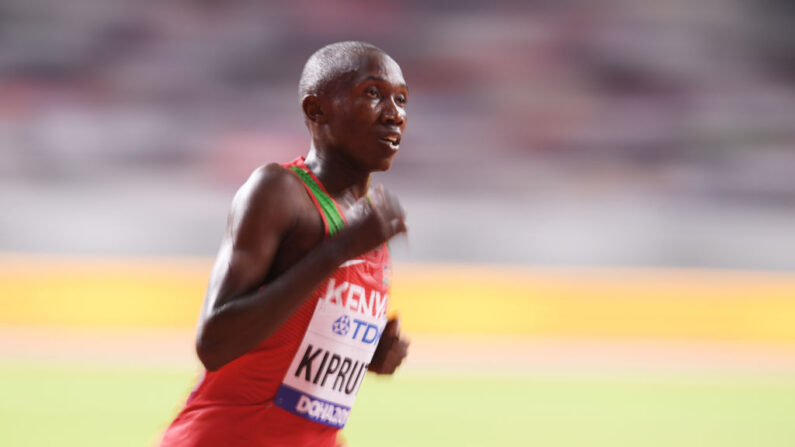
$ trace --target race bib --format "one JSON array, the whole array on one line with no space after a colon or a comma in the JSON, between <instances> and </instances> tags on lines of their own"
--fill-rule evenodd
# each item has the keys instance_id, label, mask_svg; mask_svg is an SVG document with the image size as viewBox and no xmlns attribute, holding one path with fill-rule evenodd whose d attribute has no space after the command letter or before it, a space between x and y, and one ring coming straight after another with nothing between
<instances>
[{"instance_id":1,"label":"race bib","mask_svg":"<svg viewBox=\"0 0 795 447\"><path fill-rule=\"evenodd\" d=\"M358 389L364 377L386 323L384 315L374 315L358 311L352 306L341 306L324 299L319 299L306 333L274 400L275 405L304 418L341 429L346 423Z\"/></svg>"}]
</instances>

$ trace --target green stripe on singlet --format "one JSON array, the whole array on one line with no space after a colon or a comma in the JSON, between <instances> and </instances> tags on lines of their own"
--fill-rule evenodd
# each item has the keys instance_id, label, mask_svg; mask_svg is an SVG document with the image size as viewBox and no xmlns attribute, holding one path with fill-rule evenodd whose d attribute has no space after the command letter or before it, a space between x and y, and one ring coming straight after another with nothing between
<instances>
[{"instance_id":1,"label":"green stripe on singlet","mask_svg":"<svg viewBox=\"0 0 795 447\"><path fill-rule=\"evenodd\" d=\"M312 177L308 172L297 166L290 166L290 169L296 173L307 186L319 204L328 224L330 235L334 235L340 231L346 226L343 218L331 197L326 194L321 187Z\"/></svg>"}]
</instances>

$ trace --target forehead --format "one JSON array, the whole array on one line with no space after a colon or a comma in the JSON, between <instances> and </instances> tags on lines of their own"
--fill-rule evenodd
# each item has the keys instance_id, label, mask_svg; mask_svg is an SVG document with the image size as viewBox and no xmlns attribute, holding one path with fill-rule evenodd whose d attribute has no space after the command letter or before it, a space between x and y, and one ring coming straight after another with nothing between
<instances>
[{"instance_id":1,"label":"forehead","mask_svg":"<svg viewBox=\"0 0 795 447\"><path fill-rule=\"evenodd\" d=\"M360 55L354 60L350 70L342 76L343 79L348 86L353 86L372 78L379 79L398 87L405 87L406 84L400 67L392 58L383 53L375 51L371 51Z\"/></svg>"}]
</instances>

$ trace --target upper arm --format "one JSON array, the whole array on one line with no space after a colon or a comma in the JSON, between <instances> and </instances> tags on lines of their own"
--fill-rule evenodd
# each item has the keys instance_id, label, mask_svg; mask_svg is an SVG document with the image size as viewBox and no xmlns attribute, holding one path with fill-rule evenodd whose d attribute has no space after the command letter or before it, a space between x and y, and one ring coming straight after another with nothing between
<instances>
[{"instance_id":1,"label":"upper arm","mask_svg":"<svg viewBox=\"0 0 795 447\"><path fill-rule=\"evenodd\" d=\"M244 185L236 193L228 218L226 231L213 268L202 312L202 323L218 308L226 303L254 290L262 284L272 265L281 241L294 222L296 214L295 201L291 200L296 188L296 183L290 172L278 165L273 164L256 170Z\"/></svg>"}]
</instances>

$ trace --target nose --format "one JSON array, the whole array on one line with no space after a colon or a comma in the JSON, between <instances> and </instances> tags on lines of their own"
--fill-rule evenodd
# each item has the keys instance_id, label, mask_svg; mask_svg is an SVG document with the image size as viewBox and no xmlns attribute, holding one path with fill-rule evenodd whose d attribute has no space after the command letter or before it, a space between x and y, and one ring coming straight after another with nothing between
<instances>
[{"instance_id":1,"label":"nose","mask_svg":"<svg viewBox=\"0 0 795 447\"><path fill-rule=\"evenodd\" d=\"M404 108L397 105L395 100L390 98L384 101L385 104L382 109L380 117L381 123L388 125L402 126L405 122L406 116L406 112Z\"/></svg>"}]
</instances>

